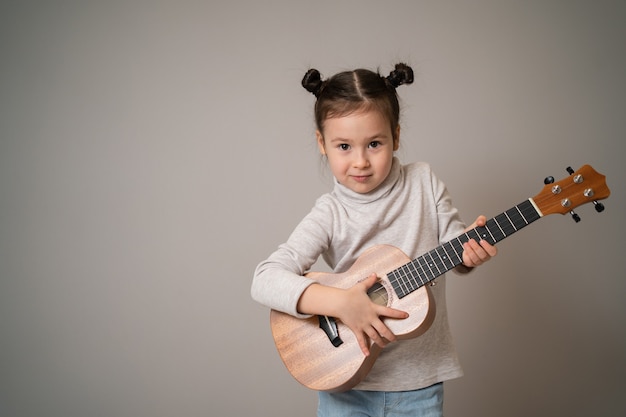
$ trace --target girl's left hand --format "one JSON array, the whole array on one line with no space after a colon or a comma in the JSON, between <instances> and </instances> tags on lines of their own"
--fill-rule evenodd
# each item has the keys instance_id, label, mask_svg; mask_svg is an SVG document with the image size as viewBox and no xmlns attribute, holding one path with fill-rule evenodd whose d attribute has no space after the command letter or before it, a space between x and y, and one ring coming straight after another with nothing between
<instances>
[{"instance_id":1,"label":"girl's left hand","mask_svg":"<svg viewBox=\"0 0 626 417\"><path fill-rule=\"evenodd\" d=\"M497 254L497 248L489 243L485 240L481 240L480 242L477 242L473 239L471 239L463 245L464 252L463 253L463 264L467 267L472 268L480 265L487 261ZM480 215L473 224L468 227L465 231L468 231L476 227L480 227L484 226L487 220L485 216Z\"/></svg>"}]
</instances>

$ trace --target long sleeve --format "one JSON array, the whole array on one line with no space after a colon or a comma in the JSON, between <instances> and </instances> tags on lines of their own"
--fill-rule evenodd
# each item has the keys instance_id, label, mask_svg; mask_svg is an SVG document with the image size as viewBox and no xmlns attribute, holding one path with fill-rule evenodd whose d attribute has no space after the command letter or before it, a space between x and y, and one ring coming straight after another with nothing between
<instances>
[{"instance_id":1,"label":"long sleeve","mask_svg":"<svg viewBox=\"0 0 626 417\"><path fill-rule=\"evenodd\" d=\"M324 203L324 199L320 198L313 209L299 224L294 230L287 241L282 245L264 261L257 266L254 275L251 290L252 299L271 308L299 317L307 317L298 313L296 308L299 298L306 288L315 281L303 276L309 269L328 248L331 237L329 233L332 228L332 219L328 212L328 206Z\"/></svg>"}]
</instances>

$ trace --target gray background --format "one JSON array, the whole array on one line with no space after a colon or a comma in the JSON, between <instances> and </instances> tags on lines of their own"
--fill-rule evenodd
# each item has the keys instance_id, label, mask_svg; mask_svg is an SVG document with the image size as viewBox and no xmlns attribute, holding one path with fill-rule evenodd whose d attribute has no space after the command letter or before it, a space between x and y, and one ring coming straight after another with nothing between
<instances>
[{"instance_id":1,"label":"gray background","mask_svg":"<svg viewBox=\"0 0 626 417\"><path fill-rule=\"evenodd\" d=\"M466 376L446 384L446 413L451 416L619 416L626 414L625 264L623 257L626 108L626 7L622 1L479 1L155 2L2 1L0 15L0 416L273 416L314 415L316 396L292 380L278 359L268 328L268 310L249 299L249 288L254 267L283 241L319 195L330 188L330 175L316 152L312 114L313 97L298 85L310 65L327 74L362 66L388 72L397 61L404 60L416 68L416 84L398 89L404 102L400 158L404 161L427 160L446 183L467 222L482 213L491 217L540 192L544 176L566 177L565 167L589 163L606 176L613 193L600 215L589 204L577 210L583 222L576 224L567 216L552 215L501 243L498 258L467 278L449 275L450 319Z\"/></svg>"}]
</instances>

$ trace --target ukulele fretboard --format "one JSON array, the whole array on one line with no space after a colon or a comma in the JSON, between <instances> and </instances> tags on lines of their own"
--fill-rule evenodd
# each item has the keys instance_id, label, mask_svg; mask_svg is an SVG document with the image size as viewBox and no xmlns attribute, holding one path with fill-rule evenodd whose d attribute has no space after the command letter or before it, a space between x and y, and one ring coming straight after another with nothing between
<instances>
[{"instance_id":1,"label":"ukulele fretboard","mask_svg":"<svg viewBox=\"0 0 626 417\"><path fill-rule=\"evenodd\" d=\"M472 229L426 253L398 268L388 273L388 277L398 297L402 298L437 278L441 275L462 263L463 245L471 239L478 241L485 240L491 244L495 244L500 241L540 218L540 214L529 199L518 205L488 220L484 226Z\"/></svg>"}]
</instances>

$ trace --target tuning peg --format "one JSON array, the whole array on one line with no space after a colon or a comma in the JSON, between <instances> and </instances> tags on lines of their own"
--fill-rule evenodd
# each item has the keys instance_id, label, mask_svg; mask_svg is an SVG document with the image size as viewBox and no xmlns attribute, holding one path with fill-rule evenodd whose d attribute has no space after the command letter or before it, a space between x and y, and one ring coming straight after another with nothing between
<instances>
[{"instance_id":1,"label":"tuning peg","mask_svg":"<svg viewBox=\"0 0 626 417\"><path fill-rule=\"evenodd\" d=\"M580 222L581 219L579 215L572 210L570 213L573 219L576 223Z\"/></svg>"},{"instance_id":2,"label":"tuning peg","mask_svg":"<svg viewBox=\"0 0 626 417\"><path fill-rule=\"evenodd\" d=\"M569 165L566 169L567 171L570 175L574 173L575 172Z\"/></svg>"},{"instance_id":3,"label":"tuning peg","mask_svg":"<svg viewBox=\"0 0 626 417\"><path fill-rule=\"evenodd\" d=\"M603 204L595 200L593 201L595 210L599 213L603 211L604 211L605 208Z\"/></svg>"},{"instance_id":4,"label":"tuning peg","mask_svg":"<svg viewBox=\"0 0 626 417\"><path fill-rule=\"evenodd\" d=\"M553 176L549 176L544 179L544 184L549 184L554 183L555 180Z\"/></svg>"}]
</instances>

